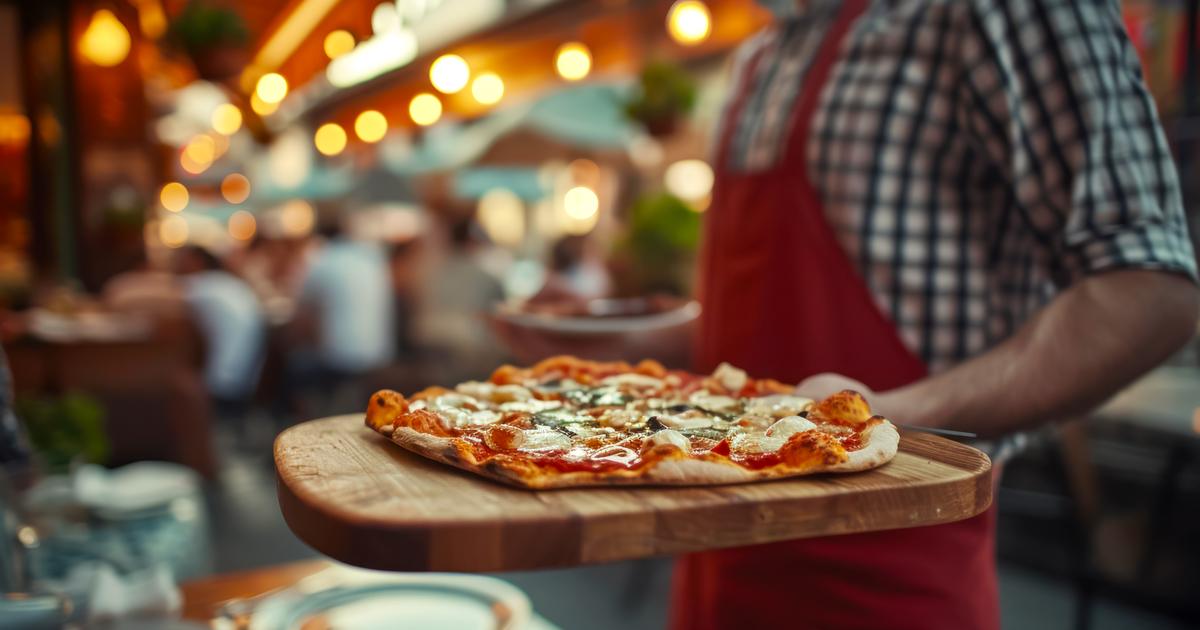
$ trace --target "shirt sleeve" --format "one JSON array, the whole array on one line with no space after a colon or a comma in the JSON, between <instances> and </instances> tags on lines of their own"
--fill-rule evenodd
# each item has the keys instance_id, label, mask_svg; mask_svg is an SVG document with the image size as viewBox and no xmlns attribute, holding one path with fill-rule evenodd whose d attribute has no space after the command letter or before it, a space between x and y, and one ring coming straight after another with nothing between
<instances>
[{"instance_id":1,"label":"shirt sleeve","mask_svg":"<svg viewBox=\"0 0 1200 630\"><path fill-rule=\"evenodd\" d=\"M974 1L964 39L959 121L1004 178L1018 216L1034 237L1050 276L1060 288L1090 273L1117 268L1162 269L1196 278L1196 261L1187 229L1178 177L1153 102L1143 82L1139 60L1129 40L1116 1L1038 0Z\"/></svg>"}]
</instances>

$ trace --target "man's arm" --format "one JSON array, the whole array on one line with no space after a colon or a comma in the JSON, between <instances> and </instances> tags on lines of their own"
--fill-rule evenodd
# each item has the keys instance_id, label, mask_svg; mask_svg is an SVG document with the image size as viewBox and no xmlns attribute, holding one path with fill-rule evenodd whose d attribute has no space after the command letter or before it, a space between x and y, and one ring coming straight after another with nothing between
<instances>
[{"instance_id":1,"label":"man's arm","mask_svg":"<svg viewBox=\"0 0 1200 630\"><path fill-rule=\"evenodd\" d=\"M1069 287L1007 340L988 351L946 371L898 389L876 394L869 400L878 412L900 423L958 429L992 437L1087 412L1169 356L1195 335L1200 311L1200 293L1189 279L1175 274L1142 270L1119 270L1090 276ZM842 388L856 388L854 381L830 375L819 375L803 382L797 391L815 398Z\"/></svg>"}]
</instances>

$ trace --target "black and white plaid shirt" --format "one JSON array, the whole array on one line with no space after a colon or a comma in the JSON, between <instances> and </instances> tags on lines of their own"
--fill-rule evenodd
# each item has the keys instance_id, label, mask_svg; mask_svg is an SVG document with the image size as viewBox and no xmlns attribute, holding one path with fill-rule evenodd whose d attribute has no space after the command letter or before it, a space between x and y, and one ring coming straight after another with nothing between
<instances>
[{"instance_id":1,"label":"black and white plaid shirt","mask_svg":"<svg viewBox=\"0 0 1200 630\"><path fill-rule=\"evenodd\" d=\"M1056 291L1085 275L1113 268L1161 269L1196 277L1196 263L1185 222L1176 171L1115 1L1025 0L918 0L874 2L850 29L822 95L807 147L808 171L825 204L828 219L883 311L896 323L904 341L936 371L983 351L1009 335ZM761 56L746 87L752 91L735 123L726 166L748 172L768 167L781 156L799 86L840 2L811 0L801 9L783 9L774 27L746 43L735 62L735 80L740 82L752 56Z\"/></svg>"}]
</instances>

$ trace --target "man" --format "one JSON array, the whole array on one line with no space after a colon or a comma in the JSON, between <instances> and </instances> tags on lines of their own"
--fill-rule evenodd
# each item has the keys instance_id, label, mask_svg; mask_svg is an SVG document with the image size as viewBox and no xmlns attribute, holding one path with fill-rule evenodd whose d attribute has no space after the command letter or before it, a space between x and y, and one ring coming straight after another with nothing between
<instances>
[{"instance_id":1,"label":"man","mask_svg":"<svg viewBox=\"0 0 1200 630\"><path fill-rule=\"evenodd\" d=\"M206 344L205 380L220 417L241 422L248 409L258 384L264 355L265 337L265 319L257 296L245 282L225 269L219 260L210 252L197 246L189 246L176 251L174 266L181 279L184 297Z\"/></svg>"},{"instance_id":2,"label":"man","mask_svg":"<svg viewBox=\"0 0 1200 630\"><path fill-rule=\"evenodd\" d=\"M1021 0L874 2L770 2L778 23L747 45L739 60L714 162L717 178L702 257L700 291L705 306L696 358L702 371L727 360L756 374L800 383L800 393L818 397L848 387L865 391L880 413L905 423L950 427L996 437L1085 411L1169 355L1194 334L1198 311L1195 258L1188 240L1175 170L1115 3ZM988 629L998 627L991 513L964 521L931 527L799 541L687 556L677 568L673 621L676 628L855 628Z\"/></svg>"}]
</instances>

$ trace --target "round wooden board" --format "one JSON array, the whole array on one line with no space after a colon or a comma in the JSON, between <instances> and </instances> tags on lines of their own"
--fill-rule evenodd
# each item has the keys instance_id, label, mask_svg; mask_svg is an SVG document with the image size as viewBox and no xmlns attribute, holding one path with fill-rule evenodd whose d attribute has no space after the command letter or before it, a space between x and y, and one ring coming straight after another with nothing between
<instances>
[{"instance_id":1,"label":"round wooden board","mask_svg":"<svg viewBox=\"0 0 1200 630\"><path fill-rule=\"evenodd\" d=\"M361 413L310 421L285 430L275 441L279 504L287 524L300 539L334 559L367 568L408 571L500 571L561 567L827 535L920 526L960 520L983 512L991 503L991 461L974 448L928 434L904 433L896 459L881 468L861 473L816 476L738 485L694 487L600 488L534 491L506 486L412 454L365 427Z\"/></svg>"}]
</instances>

